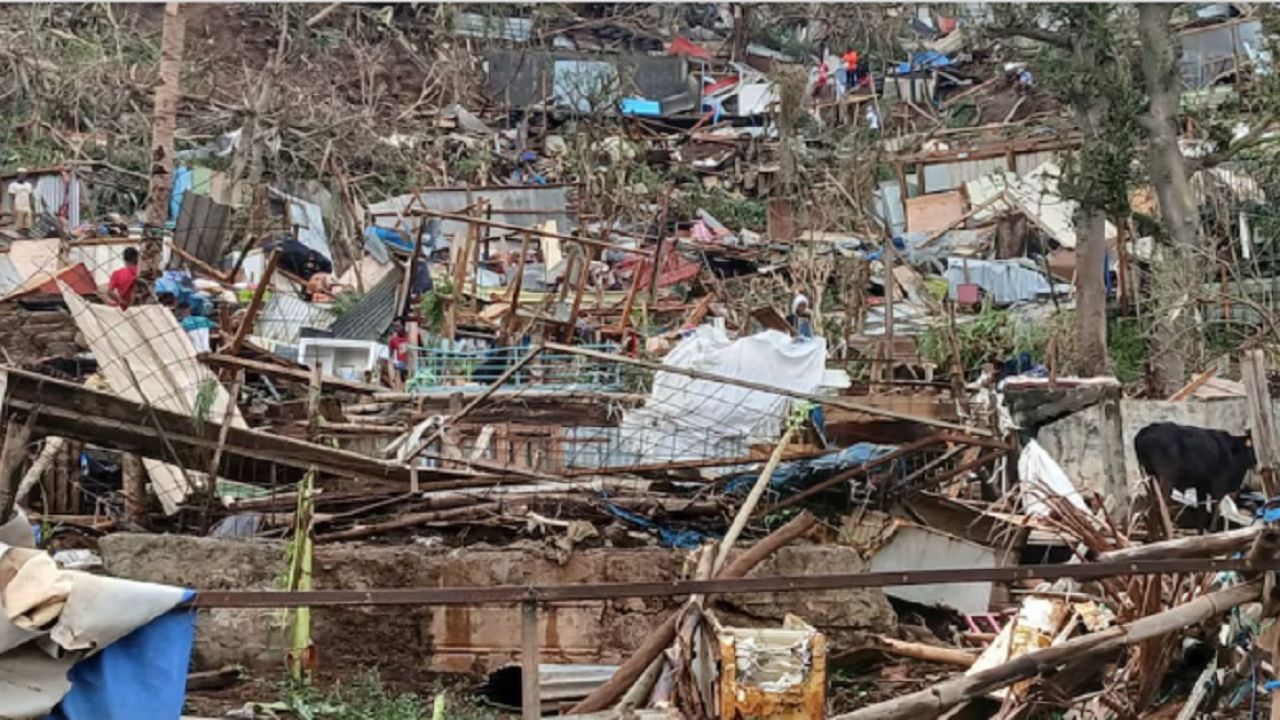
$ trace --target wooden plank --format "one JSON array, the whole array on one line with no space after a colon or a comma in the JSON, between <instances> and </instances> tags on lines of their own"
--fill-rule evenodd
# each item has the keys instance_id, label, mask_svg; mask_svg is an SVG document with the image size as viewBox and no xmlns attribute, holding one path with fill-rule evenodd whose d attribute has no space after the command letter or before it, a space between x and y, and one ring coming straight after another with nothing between
<instances>
[{"instance_id":1,"label":"wooden plank","mask_svg":"<svg viewBox=\"0 0 1280 720\"><path fill-rule=\"evenodd\" d=\"M1182 401L1192 396L1195 392L1198 389L1215 376L1217 372L1217 368L1212 368L1203 372L1196 376L1179 390L1169 397L1169 401Z\"/></svg>"},{"instance_id":2,"label":"wooden plank","mask_svg":"<svg viewBox=\"0 0 1280 720\"><path fill-rule=\"evenodd\" d=\"M948 230L964 220L964 198L959 190L918 196L905 200L907 231L914 233L929 233Z\"/></svg>"},{"instance_id":3,"label":"wooden plank","mask_svg":"<svg viewBox=\"0 0 1280 720\"><path fill-rule=\"evenodd\" d=\"M220 353L207 353L196 356L208 365L241 369L276 378L280 378L305 383L311 383L311 375L309 370L282 366ZM383 393L389 391L387 387L350 381L330 376L322 376L322 388L329 390L336 390L362 394Z\"/></svg>"},{"instance_id":4,"label":"wooden plank","mask_svg":"<svg viewBox=\"0 0 1280 720\"><path fill-rule=\"evenodd\" d=\"M270 256L267 262L262 276L256 286L245 314L232 340L227 348L227 353L233 355L239 352L247 336L251 332L272 277L279 261L280 253L276 250Z\"/></svg>"},{"instance_id":5,"label":"wooden plank","mask_svg":"<svg viewBox=\"0 0 1280 720\"><path fill-rule=\"evenodd\" d=\"M1246 393L1249 431L1258 461L1259 472L1267 497L1277 496L1275 426L1273 408L1266 376L1266 361L1262 349L1245 350L1241 358L1241 371Z\"/></svg>"},{"instance_id":6,"label":"wooden plank","mask_svg":"<svg viewBox=\"0 0 1280 720\"><path fill-rule=\"evenodd\" d=\"M199 422L194 418L113 394L96 391L76 384L8 367L10 408L25 411L41 408L33 431L38 434L73 437L102 446L167 461L178 460L192 466L205 466L212 452L216 451L222 431L220 424L212 421ZM232 426L226 433L225 456L277 463L305 471L315 465L322 473L407 484L410 478L408 465L374 459L363 455L273 433ZM457 480L464 483L477 477L474 473L431 468L423 470L428 480ZM147 418L152 414L165 430L168 442L177 455L175 459ZM483 484L493 484L490 477Z\"/></svg>"}]
</instances>

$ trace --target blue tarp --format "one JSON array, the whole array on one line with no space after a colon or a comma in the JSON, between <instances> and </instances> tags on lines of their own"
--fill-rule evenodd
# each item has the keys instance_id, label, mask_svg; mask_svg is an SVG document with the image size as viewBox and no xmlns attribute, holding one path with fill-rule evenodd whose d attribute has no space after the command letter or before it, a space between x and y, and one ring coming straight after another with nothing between
<instances>
[{"instance_id":1,"label":"blue tarp","mask_svg":"<svg viewBox=\"0 0 1280 720\"><path fill-rule=\"evenodd\" d=\"M644 517L618 507L606 501L606 508L610 513L623 520L643 528L657 531L661 543L665 546L678 549L693 549L699 547L708 536L698 531L686 529L680 530L663 527Z\"/></svg>"},{"instance_id":2,"label":"blue tarp","mask_svg":"<svg viewBox=\"0 0 1280 720\"><path fill-rule=\"evenodd\" d=\"M70 672L71 690L45 720L179 720L184 705L186 682L195 629L195 610L180 607L157 618L75 665ZM184 605L196 596L189 589L182 600Z\"/></svg>"},{"instance_id":3,"label":"blue tarp","mask_svg":"<svg viewBox=\"0 0 1280 720\"><path fill-rule=\"evenodd\" d=\"M170 198L168 219L174 223L178 217L185 193L192 189L194 182L194 174L191 168L186 166L179 166L174 169L173 181Z\"/></svg>"},{"instance_id":4,"label":"blue tarp","mask_svg":"<svg viewBox=\"0 0 1280 720\"><path fill-rule=\"evenodd\" d=\"M894 451L897 446L859 443L850 447L814 458L781 463L770 478L770 490L784 495L798 492L842 471L860 466ZM742 494L747 493L758 477L758 473L746 473L732 477L725 488L729 494Z\"/></svg>"},{"instance_id":5,"label":"blue tarp","mask_svg":"<svg viewBox=\"0 0 1280 720\"><path fill-rule=\"evenodd\" d=\"M948 66L952 63L949 58L940 52L930 50L916 53L912 56L909 62L900 63L897 67L897 74L907 74L914 71L924 70Z\"/></svg>"},{"instance_id":6,"label":"blue tarp","mask_svg":"<svg viewBox=\"0 0 1280 720\"><path fill-rule=\"evenodd\" d=\"M632 115L656 117L661 115L661 101L635 97L622 99L620 104L623 115Z\"/></svg>"}]
</instances>

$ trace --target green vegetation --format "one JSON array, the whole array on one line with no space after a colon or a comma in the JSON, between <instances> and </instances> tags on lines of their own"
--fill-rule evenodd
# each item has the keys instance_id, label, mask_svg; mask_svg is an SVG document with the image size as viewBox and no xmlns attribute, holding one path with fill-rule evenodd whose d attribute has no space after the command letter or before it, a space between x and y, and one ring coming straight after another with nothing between
<instances>
[{"instance_id":1,"label":"green vegetation","mask_svg":"<svg viewBox=\"0 0 1280 720\"><path fill-rule=\"evenodd\" d=\"M438 717L449 720L495 720L501 716L499 712L470 697L447 693L441 686L434 689L436 696L430 703L414 693L397 693L387 687L376 669L361 674L351 681L337 684L326 693L309 684L297 685L287 684L279 689L283 699L275 703L260 705L254 708L269 713L288 713L302 720L425 720Z\"/></svg>"},{"instance_id":2,"label":"green vegetation","mask_svg":"<svg viewBox=\"0 0 1280 720\"><path fill-rule=\"evenodd\" d=\"M1049 340L1053 331L1053 324L1045 325L1021 320L1008 310L996 309L987 304L971 321L956 324L956 342L962 367L969 371L979 368L986 362L1001 362L1010 357L1027 351L1036 362L1044 362ZM952 354L947 325L938 325L929 329L918 338L918 347L921 357L943 368L950 367ZM1055 323L1060 322L1065 313L1055 317Z\"/></svg>"}]
</instances>

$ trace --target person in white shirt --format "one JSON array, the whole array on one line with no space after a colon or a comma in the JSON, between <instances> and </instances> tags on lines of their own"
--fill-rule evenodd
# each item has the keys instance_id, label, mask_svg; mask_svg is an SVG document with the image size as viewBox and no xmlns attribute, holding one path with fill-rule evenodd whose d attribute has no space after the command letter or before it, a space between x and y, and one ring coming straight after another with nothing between
<instances>
[{"instance_id":1,"label":"person in white shirt","mask_svg":"<svg viewBox=\"0 0 1280 720\"><path fill-rule=\"evenodd\" d=\"M8 193L12 200L12 207L17 229L21 231L29 230L33 224L33 198L34 188L28 179L26 168L19 168L16 180L8 185Z\"/></svg>"},{"instance_id":2,"label":"person in white shirt","mask_svg":"<svg viewBox=\"0 0 1280 720\"><path fill-rule=\"evenodd\" d=\"M866 118L869 130L877 134L881 128L880 118L873 104L868 104L866 112Z\"/></svg>"},{"instance_id":3,"label":"person in white shirt","mask_svg":"<svg viewBox=\"0 0 1280 720\"><path fill-rule=\"evenodd\" d=\"M802 290L797 288L791 304L791 323L799 337L812 337L811 318L811 313L809 300Z\"/></svg>"}]
</instances>

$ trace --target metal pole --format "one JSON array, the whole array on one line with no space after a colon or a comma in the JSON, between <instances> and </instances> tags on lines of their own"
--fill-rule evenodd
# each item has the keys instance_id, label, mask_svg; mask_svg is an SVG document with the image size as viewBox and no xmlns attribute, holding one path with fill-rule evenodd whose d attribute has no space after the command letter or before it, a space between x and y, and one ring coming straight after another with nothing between
<instances>
[{"instance_id":1,"label":"metal pole","mask_svg":"<svg viewBox=\"0 0 1280 720\"><path fill-rule=\"evenodd\" d=\"M537 720L542 716L539 683L539 662L540 646L538 634L538 614L536 601L529 600L522 603L521 608L522 645L521 658L522 680L522 720Z\"/></svg>"}]
</instances>

